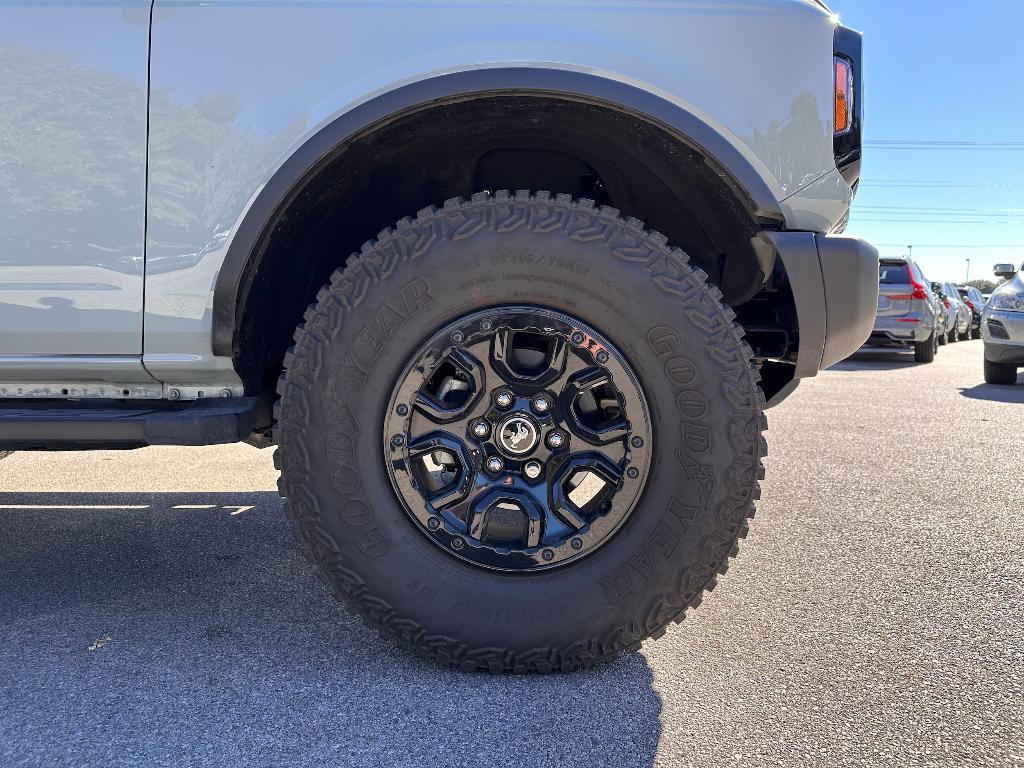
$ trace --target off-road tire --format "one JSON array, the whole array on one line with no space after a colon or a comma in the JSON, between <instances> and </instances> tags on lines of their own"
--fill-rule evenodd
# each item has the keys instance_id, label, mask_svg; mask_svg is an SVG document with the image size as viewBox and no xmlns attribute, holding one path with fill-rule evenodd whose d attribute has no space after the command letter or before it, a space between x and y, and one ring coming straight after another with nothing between
<instances>
[{"instance_id":1,"label":"off-road tire","mask_svg":"<svg viewBox=\"0 0 1024 768\"><path fill-rule=\"evenodd\" d=\"M915 361L921 363L930 363L934 361L936 353L937 341L934 331L926 340L914 343L914 351Z\"/></svg>"},{"instance_id":2,"label":"off-road tire","mask_svg":"<svg viewBox=\"0 0 1024 768\"><path fill-rule=\"evenodd\" d=\"M429 208L381 233L332 276L298 327L279 384L275 431L280 489L297 535L323 581L370 624L420 655L469 670L526 672L568 670L609 660L663 632L714 587L746 533L763 474L765 405L750 347L717 288L660 234L610 208L562 195L498 192ZM511 303L545 306L569 312L607 336L628 359L645 393L655 431L648 483L632 514L610 540L582 559L541 572L510 574L461 561L427 538L398 501L385 469L382 428L389 389L424 339L468 312Z\"/></svg>"},{"instance_id":3,"label":"off-road tire","mask_svg":"<svg viewBox=\"0 0 1024 768\"><path fill-rule=\"evenodd\" d=\"M1017 366L1009 364L991 362L985 358L984 363L984 379L987 384L998 385L1015 385L1018 377L1018 370Z\"/></svg>"}]
</instances>

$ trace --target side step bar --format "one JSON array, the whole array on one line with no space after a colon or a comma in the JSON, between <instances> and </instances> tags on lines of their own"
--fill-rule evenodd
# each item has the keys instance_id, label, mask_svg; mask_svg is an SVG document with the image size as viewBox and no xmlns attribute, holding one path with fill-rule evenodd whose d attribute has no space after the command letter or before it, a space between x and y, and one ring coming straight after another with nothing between
<instances>
[{"instance_id":1,"label":"side step bar","mask_svg":"<svg viewBox=\"0 0 1024 768\"><path fill-rule=\"evenodd\" d=\"M183 402L98 400L92 401L0 401L0 450L67 450L133 448L155 445L207 445L239 442L250 435L257 423L260 401L257 397L209 399Z\"/></svg>"}]
</instances>

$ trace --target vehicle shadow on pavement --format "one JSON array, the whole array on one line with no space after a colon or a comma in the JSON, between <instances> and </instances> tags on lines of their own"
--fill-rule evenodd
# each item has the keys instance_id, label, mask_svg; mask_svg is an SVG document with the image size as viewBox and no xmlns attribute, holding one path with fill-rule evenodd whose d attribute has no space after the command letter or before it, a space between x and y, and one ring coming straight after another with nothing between
<instances>
[{"instance_id":1,"label":"vehicle shadow on pavement","mask_svg":"<svg viewBox=\"0 0 1024 768\"><path fill-rule=\"evenodd\" d=\"M866 372L882 370L891 370L915 367L923 364L915 361L913 353L909 352L888 350L861 350L845 360L829 368L833 371Z\"/></svg>"},{"instance_id":2,"label":"vehicle shadow on pavement","mask_svg":"<svg viewBox=\"0 0 1024 768\"><path fill-rule=\"evenodd\" d=\"M502 676L462 673L421 661L379 638L331 598L302 556L273 492L200 494L0 493L0 741L1 764L210 765L522 766L651 766L659 741L662 704L645 657L633 653L607 666L570 675Z\"/></svg>"},{"instance_id":3,"label":"vehicle shadow on pavement","mask_svg":"<svg viewBox=\"0 0 1024 768\"><path fill-rule=\"evenodd\" d=\"M967 398L1006 403L1024 403L1024 387L1019 376L1017 386L1001 386L985 384L980 384L973 387L960 389L960 394Z\"/></svg>"}]
</instances>

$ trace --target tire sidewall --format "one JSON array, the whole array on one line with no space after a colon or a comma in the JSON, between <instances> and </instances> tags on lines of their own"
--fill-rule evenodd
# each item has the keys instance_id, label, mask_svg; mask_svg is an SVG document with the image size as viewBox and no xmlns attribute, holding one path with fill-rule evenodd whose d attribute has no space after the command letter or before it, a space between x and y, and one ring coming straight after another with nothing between
<instances>
[{"instance_id":1,"label":"tire sidewall","mask_svg":"<svg viewBox=\"0 0 1024 768\"><path fill-rule=\"evenodd\" d=\"M645 261L617 258L613 240L583 241L567 237L563 228L541 233L532 226L508 232L484 228L463 239L440 238L416 258L389 258L387 237L362 253L308 317L289 365L280 409L283 486L303 537L340 591L362 611L417 637L434 637L436 646L493 647L498 637L508 653L521 654L540 648L600 655L631 645L680 612L716 574L743 529L758 478L761 405L745 347L727 311L702 278L659 241L662 252ZM597 551L572 564L532 574L492 572L456 559L429 540L400 505L386 472L382 430L388 398L400 372L424 341L440 328L474 311L509 304L538 306L571 314L602 333L620 350L642 383L655 432L650 473L642 499L620 531ZM651 236L631 230L634 241Z\"/></svg>"}]
</instances>

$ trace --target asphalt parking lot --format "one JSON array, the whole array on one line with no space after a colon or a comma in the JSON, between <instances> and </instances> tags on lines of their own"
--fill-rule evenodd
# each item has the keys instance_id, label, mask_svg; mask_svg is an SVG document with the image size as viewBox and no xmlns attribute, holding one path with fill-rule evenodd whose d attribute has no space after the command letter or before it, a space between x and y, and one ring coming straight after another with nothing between
<instances>
[{"instance_id":1,"label":"asphalt parking lot","mask_svg":"<svg viewBox=\"0 0 1024 768\"><path fill-rule=\"evenodd\" d=\"M0 766L364 765L369 766L808 766L1023 765L1024 757L1024 377L1014 389L982 385L980 340L943 347L933 365L916 365L906 353L866 352L811 381L770 415L768 477L756 519L739 559L699 610L641 653L584 673L547 677L499 677L453 672L414 659L382 642L329 597L300 555L282 516L269 452L242 446L80 454L18 454L0 462Z\"/></svg>"}]
</instances>

